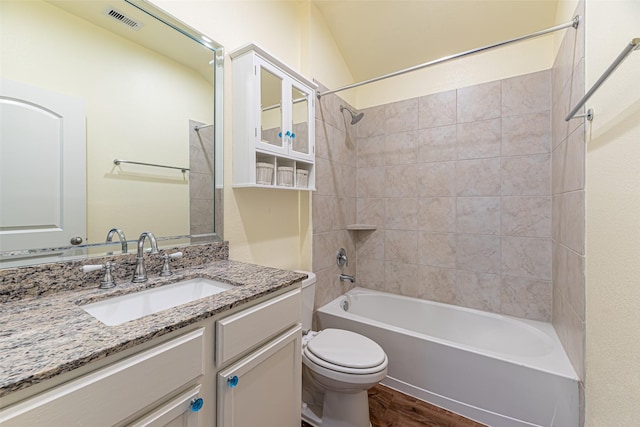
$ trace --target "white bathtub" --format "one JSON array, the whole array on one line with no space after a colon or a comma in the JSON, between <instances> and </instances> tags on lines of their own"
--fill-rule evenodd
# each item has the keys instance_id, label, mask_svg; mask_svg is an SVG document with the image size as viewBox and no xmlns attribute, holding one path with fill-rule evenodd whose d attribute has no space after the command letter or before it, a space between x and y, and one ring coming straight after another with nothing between
<instances>
[{"instance_id":1,"label":"white bathtub","mask_svg":"<svg viewBox=\"0 0 640 427\"><path fill-rule=\"evenodd\" d=\"M382 346L389 358L388 376L382 383L405 393L493 427L532 426L578 427L579 398L578 393L578 379L551 325L547 323L532 321L360 288L356 288L319 309L317 313L320 328L341 328L357 332L374 340Z\"/></svg>"}]
</instances>

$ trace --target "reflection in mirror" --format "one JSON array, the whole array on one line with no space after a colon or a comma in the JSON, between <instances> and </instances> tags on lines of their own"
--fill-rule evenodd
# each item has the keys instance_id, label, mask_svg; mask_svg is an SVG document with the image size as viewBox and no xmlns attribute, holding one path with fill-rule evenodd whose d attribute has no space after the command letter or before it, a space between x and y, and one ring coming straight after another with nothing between
<instances>
[{"instance_id":1,"label":"reflection in mirror","mask_svg":"<svg viewBox=\"0 0 640 427\"><path fill-rule=\"evenodd\" d=\"M80 0L22 1L2 0L1 23L2 83L0 97L2 124L2 146L0 241L0 267L57 261L60 255L75 257L122 251L120 242L105 244L105 237L110 229L118 228L125 234L131 249L141 232L151 230L163 244L173 245L221 239L222 199L222 108L215 108L214 101L221 102L222 47L141 0L84 1ZM72 118L78 124L68 137L81 142L71 150L78 159L68 157L67 135L57 130L67 129ZM66 188L67 184L74 187L76 195ZM115 159L131 161L116 164Z\"/></svg>"},{"instance_id":2,"label":"reflection in mirror","mask_svg":"<svg viewBox=\"0 0 640 427\"><path fill-rule=\"evenodd\" d=\"M293 150L299 153L309 154L309 133L307 120L309 115L309 109L307 95L303 92L292 85L292 95L291 93L293 109L293 132L295 136L292 139Z\"/></svg>"},{"instance_id":3,"label":"reflection in mirror","mask_svg":"<svg viewBox=\"0 0 640 427\"><path fill-rule=\"evenodd\" d=\"M282 79L264 68L260 66L261 76L260 88L261 104L261 136L262 142L282 147L284 140L281 133L283 119L282 114L281 102L282 92Z\"/></svg>"}]
</instances>

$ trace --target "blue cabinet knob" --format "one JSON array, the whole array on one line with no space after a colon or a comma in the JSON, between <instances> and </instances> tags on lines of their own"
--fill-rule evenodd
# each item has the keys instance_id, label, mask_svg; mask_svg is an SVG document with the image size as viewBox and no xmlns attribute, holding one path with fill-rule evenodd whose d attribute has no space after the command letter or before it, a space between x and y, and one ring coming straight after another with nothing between
<instances>
[{"instance_id":1,"label":"blue cabinet knob","mask_svg":"<svg viewBox=\"0 0 640 427\"><path fill-rule=\"evenodd\" d=\"M228 384L230 388L233 388L237 386L239 382L239 378L238 377L234 375L227 378Z\"/></svg>"},{"instance_id":2,"label":"blue cabinet knob","mask_svg":"<svg viewBox=\"0 0 640 427\"><path fill-rule=\"evenodd\" d=\"M197 412L201 410L204 404L204 402L202 398L195 398L191 400L190 406L190 410L193 412Z\"/></svg>"},{"instance_id":3,"label":"blue cabinet knob","mask_svg":"<svg viewBox=\"0 0 640 427\"><path fill-rule=\"evenodd\" d=\"M296 137L295 133L291 133L291 137L292 139Z\"/></svg>"},{"instance_id":4,"label":"blue cabinet knob","mask_svg":"<svg viewBox=\"0 0 640 427\"><path fill-rule=\"evenodd\" d=\"M282 138L282 132L279 132L278 135L279 138Z\"/></svg>"},{"instance_id":5,"label":"blue cabinet knob","mask_svg":"<svg viewBox=\"0 0 640 427\"><path fill-rule=\"evenodd\" d=\"M289 131L287 131L285 135L286 136L288 137L292 135L293 134Z\"/></svg>"}]
</instances>

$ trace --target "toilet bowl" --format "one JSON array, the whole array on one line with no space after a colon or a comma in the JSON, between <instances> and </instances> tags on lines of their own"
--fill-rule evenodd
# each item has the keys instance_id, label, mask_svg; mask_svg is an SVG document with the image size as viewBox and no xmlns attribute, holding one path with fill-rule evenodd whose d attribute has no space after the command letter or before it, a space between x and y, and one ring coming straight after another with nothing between
<instances>
[{"instance_id":1,"label":"toilet bowl","mask_svg":"<svg viewBox=\"0 0 640 427\"><path fill-rule=\"evenodd\" d=\"M303 398L302 419L315 427L370 427L367 390L377 384L386 376L388 363L387 357L383 349L371 339L350 331L335 329L328 329L317 332L310 330L316 279L314 273L304 272L310 276L302 283L303 307L303 330L307 331L302 341L303 381Z\"/></svg>"}]
</instances>

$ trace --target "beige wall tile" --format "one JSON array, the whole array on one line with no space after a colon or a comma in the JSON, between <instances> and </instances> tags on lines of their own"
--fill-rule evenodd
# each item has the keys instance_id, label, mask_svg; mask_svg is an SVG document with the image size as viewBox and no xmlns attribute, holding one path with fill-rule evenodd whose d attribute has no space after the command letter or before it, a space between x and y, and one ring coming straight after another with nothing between
<instances>
[{"instance_id":1,"label":"beige wall tile","mask_svg":"<svg viewBox=\"0 0 640 427\"><path fill-rule=\"evenodd\" d=\"M549 153L551 141L551 128L550 111L507 117L502 119L502 155L507 156Z\"/></svg>"},{"instance_id":2,"label":"beige wall tile","mask_svg":"<svg viewBox=\"0 0 640 427\"><path fill-rule=\"evenodd\" d=\"M545 280L551 280L551 239L546 238L512 237L506 236L502 238L502 274L512 276L527 278L533 278Z\"/></svg>"},{"instance_id":3,"label":"beige wall tile","mask_svg":"<svg viewBox=\"0 0 640 427\"><path fill-rule=\"evenodd\" d=\"M417 247L418 251L418 256L417 260L419 264L428 266L437 267L456 268L456 235L452 233L435 233L423 231L419 231Z\"/></svg>"},{"instance_id":4,"label":"beige wall tile","mask_svg":"<svg viewBox=\"0 0 640 427\"><path fill-rule=\"evenodd\" d=\"M357 141L357 167L360 168L382 166L384 166L385 158L384 154L385 152L385 135L379 135L374 137L364 138L359 138Z\"/></svg>"},{"instance_id":5,"label":"beige wall tile","mask_svg":"<svg viewBox=\"0 0 640 427\"><path fill-rule=\"evenodd\" d=\"M360 122L356 125L357 131L357 138L365 138L378 135L384 135L386 129L380 124L384 123L385 117L385 106L377 106L363 110L364 116ZM344 115L349 114L345 112Z\"/></svg>"},{"instance_id":6,"label":"beige wall tile","mask_svg":"<svg viewBox=\"0 0 640 427\"><path fill-rule=\"evenodd\" d=\"M467 307L492 312L500 312L500 276L496 274L490 274L465 271L456 271L456 283L455 287L456 299L457 304Z\"/></svg>"},{"instance_id":7,"label":"beige wall tile","mask_svg":"<svg viewBox=\"0 0 640 427\"><path fill-rule=\"evenodd\" d=\"M542 196L549 195L551 190L551 157L549 153L542 155L536 155L509 157L502 158L501 166L502 192L502 196Z\"/></svg>"},{"instance_id":8,"label":"beige wall tile","mask_svg":"<svg viewBox=\"0 0 640 427\"><path fill-rule=\"evenodd\" d=\"M386 165L390 166L397 165L414 164L417 162L419 141L419 131L415 130L415 131L400 132L386 136L385 141L384 159Z\"/></svg>"},{"instance_id":9,"label":"beige wall tile","mask_svg":"<svg viewBox=\"0 0 640 427\"><path fill-rule=\"evenodd\" d=\"M418 240L415 231L393 230L385 230L385 252L385 260L388 261L411 264L415 264L417 261L417 250Z\"/></svg>"},{"instance_id":10,"label":"beige wall tile","mask_svg":"<svg viewBox=\"0 0 640 427\"><path fill-rule=\"evenodd\" d=\"M375 231L357 232L356 250L357 258L359 261L364 259L385 261L385 230L376 230Z\"/></svg>"},{"instance_id":11,"label":"beige wall tile","mask_svg":"<svg viewBox=\"0 0 640 427\"><path fill-rule=\"evenodd\" d=\"M500 234L501 201L499 197L458 197L456 203L456 231L459 233L482 234Z\"/></svg>"},{"instance_id":12,"label":"beige wall tile","mask_svg":"<svg viewBox=\"0 0 640 427\"><path fill-rule=\"evenodd\" d=\"M313 233L319 233L329 231L333 229L333 225L336 223L337 199L332 196L324 196L313 193L312 200Z\"/></svg>"},{"instance_id":13,"label":"beige wall tile","mask_svg":"<svg viewBox=\"0 0 640 427\"><path fill-rule=\"evenodd\" d=\"M555 287L562 296L564 301L569 304L578 316L585 321L585 257L559 243L554 241L552 246L553 248L553 258L552 279Z\"/></svg>"},{"instance_id":14,"label":"beige wall tile","mask_svg":"<svg viewBox=\"0 0 640 427\"><path fill-rule=\"evenodd\" d=\"M397 262L385 262L385 273L384 278L386 291L402 295L407 295L403 292L409 292L409 296L414 296L416 292L418 276L418 266L414 264L408 264Z\"/></svg>"},{"instance_id":15,"label":"beige wall tile","mask_svg":"<svg viewBox=\"0 0 640 427\"><path fill-rule=\"evenodd\" d=\"M554 194L571 191L584 189L585 185L585 144L584 125L581 125L563 142L553 151L552 160L552 178L553 186L552 190Z\"/></svg>"},{"instance_id":16,"label":"beige wall tile","mask_svg":"<svg viewBox=\"0 0 640 427\"><path fill-rule=\"evenodd\" d=\"M540 72L523 75L503 80L502 85L502 117L540 112L551 110L551 73L548 69Z\"/></svg>"},{"instance_id":17,"label":"beige wall tile","mask_svg":"<svg viewBox=\"0 0 640 427\"><path fill-rule=\"evenodd\" d=\"M557 218L554 218L559 235L557 240L569 248L582 255L584 254L585 240L585 218L584 191L573 191L575 192L564 193L553 198L556 199L558 213L554 212Z\"/></svg>"},{"instance_id":18,"label":"beige wall tile","mask_svg":"<svg viewBox=\"0 0 640 427\"><path fill-rule=\"evenodd\" d=\"M385 197L391 197L395 198L400 197L415 197L417 194L418 169L416 165L404 165L402 166L389 166L385 168L384 181L384 193Z\"/></svg>"},{"instance_id":19,"label":"beige wall tile","mask_svg":"<svg viewBox=\"0 0 640 427\"><path fill-rule=\"evenodd\" d=\"M457 91L457 122L460 123L491 119L500 117L501 111L501 81L496 81L459 89Z\"/></svg>"},{"instance_id":20,"label":"beige wall tile","mask_svg":"<svg viewBox=\"0 0 640 427\"><path fill-rule=\"evenodd\" d=\"M414 230L418 228L418 198L389 198L385 200L385 229Z\"/></svg>"},{"instance_id":21,"label":"beige wall tile","mask_svg":"<svg viewBox=\"0 0 640 427\"><path fill-rule=\"evenodd\" d=\"M385 274L384 261L365 259L359 259L358 261L356 278L358 286L376 290L389 292L385 287L385 281L384 283Z\"/></svg>"},{"instance_id":22,"label":"beige wall tile","mask_svg":"<svg viewBox=\"0 0 640 427\"><path fill-rule=\"evenodd\" d=\"M455 194L458 196L499 196L501 191L500 174L500 158L494 158L492 159L468 160L456 162L455 183L456 189Z\"/></svg>"},{"instance_id":23,"label":"beige wall tile","mask_svg":"<svg viewBox=\"0 0 640 427\"><path fill-rule=\"evenodd\" d=\"M418 175L417 192L420 197L451 196L455 196L456 170L456 162L439 162L437 163L426 163L418 165Z\"/></svg>"},{"instance_id":24,"label":"beige wall tile","mask_svg":"<svg viewBox=\"0 0 640 427\"><path fill-rule=\"evenodd\" d=\"M428 197L418 199L418 229L433 232L456 232L456 198L452 197Z\"/></svg>"},{"instance_id":25,"label":"beige wall tile","mask_svg":"<svg viewBox=\"0 0 640 427\"><path fill-rule=\"evenodd\" d=\"M476 272L493 273L500 273L500 261L501 257L500 246L500 237L487 235L457 234L456 247L456 261L457 269Z\"/></svg>"},{"instance_id":26,"label":"beige wall tile","mask_svg":"<svg viewBox=\"0 0 640 427\"><path fill-rule=\"evenodd\" d=\"M456 150L458 159L475 159L493 157L499 157L501 153L501 122L500 118L457 124L457 141Z\"/></svg>"},{"instance_id":27,"label":"beige wall tile","mask_svg":"<svg viewBox=\"0 0 640 427\"><path fill-rule=\"evenodd\" d=\"M456 107L456 90L449 91L425 96L419 98L419 125L420 129L443 126L452 125L456 123L457 108Z\"/></svg>"},{"instance_id":28,"label":"beige wall tile","mask_svg":"<svg viewBox=\"0 0 640 427\"><path fill-rule=\"evenodd\" d=\"M502 197L501 231L503 235L538 237L551 237L551 196L531 197L528 196L524 197Z\"/></svg>"},{"instance_id":29,"label":"beige wall tile","mask_svg":"<svg viewBox=\"0 0 640 427\"><path fill-rule=\"evenodd\" d=\"M420 285L420 290L417 297L434 301L450 304L456 304L456 298L455 288L456 280L456 270L419 265L418 270L418 281Z\"/></svg>"},{"instance_id":30,"label":"beige wall tile","mask_svg":"<svg viewBox=\"0 0 640 427\"><path fill-rule=\"evenodd\" d=\"M453 126L445 126L420 130L419 135L418 154L417 159L418 163L456 160L457 129L455 125Z\"/></svg>"},{"instance_id":31,"label":"beige wall tile","mask_svg":"<svg viewBox=\"0 0 640 427\"><path fill-rule=\"evenodd\" d=\"M385 168L382 167L378 168L357 168L357 197L376 198L385 196Z\"/></svg>"},{"instance_id":32,"label":"beige wall tile","mask_svg":"<svg viewBox=\"0 0 640 427\"><path fill-rule=\"evenodd\" d=\"M390 135L395 133L409 131L418 129L418 98L409 99L384 105L385 117L384 123L386 134Z\"/></svg>"},{"instance_id":33,"label":"beige wall tile","mask_svg":"<svg viewBox=\"0 0 640 427\"><path fill-rule=\"evenodd\" d=\"M357 216L356 223L371 224L380 227L384 224L385 218L385 199L381 198L369 198L357 197Z\"/></svg>"},{"instance_id":34,"label":"beige wall tile","mask_svg":"<svg viewBox=\"0 0 640 427\"><path fill-rule=\"evenodd\" d=\"M551 322L552 300L552 285L551 281L507 276L502 276L501 293L501 312L505 314L535 320L547 322Z\"/></svg>"}]
</instances>

